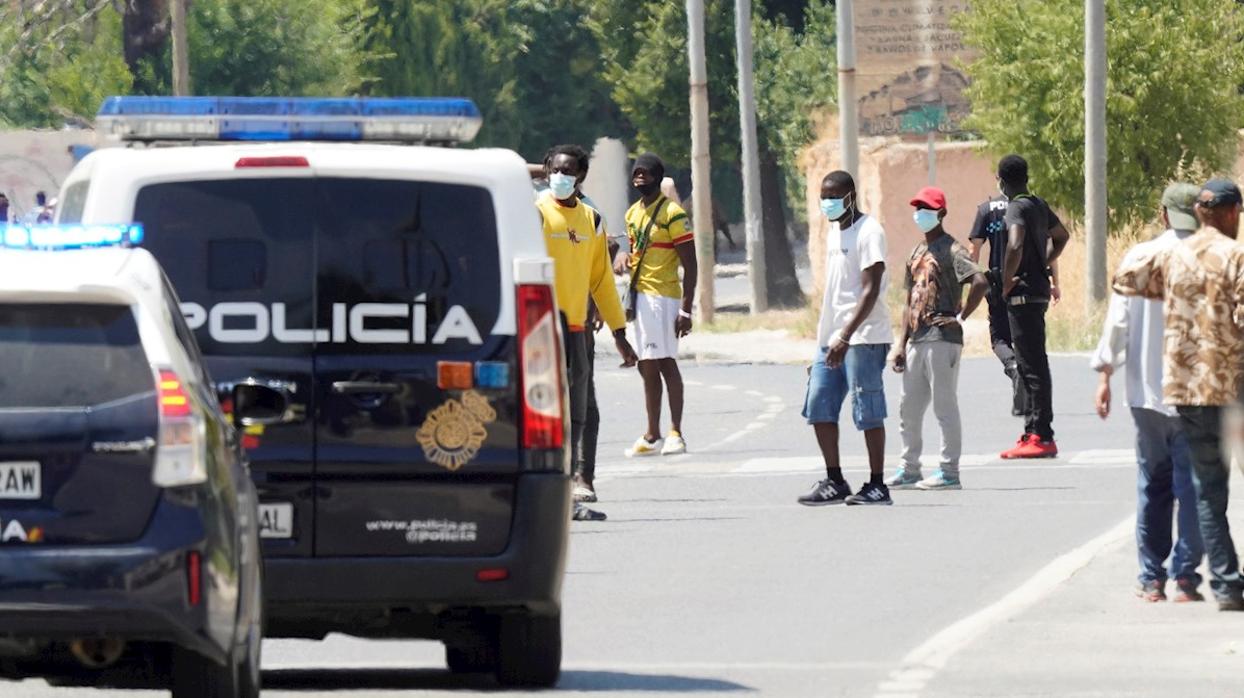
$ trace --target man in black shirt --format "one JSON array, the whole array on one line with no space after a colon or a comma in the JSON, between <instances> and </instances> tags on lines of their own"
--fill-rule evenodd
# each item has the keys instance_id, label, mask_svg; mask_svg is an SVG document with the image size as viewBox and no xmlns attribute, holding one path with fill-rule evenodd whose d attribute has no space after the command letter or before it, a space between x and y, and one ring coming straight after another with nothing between
<instances>
[{"instance_id":1,"label":"man in black shirt","mask_svg":"<svg viewBox=\"0 0 1244 698\"><path fill-rule=\"evenodd\" d=\"M1026 392L1018 371L1010 330L1009 315L1002 294L1001 277L1007 238L1004 220L1008 202L1004 196L996 196L979 205L969 237L971 255L974 262L979 264L983 246L987 243L989 247L987 274L991 286L987 296L990 337L993 351L1004 367L1004 373L1012 380L1013 396L1012 415L1023 416L1026 410Z\"/></svg>"},{"instance_id":2,"label":"man in black shirt","mask_svg":"<svg viewBox=\"0 0 1244 698\"><path fill-rule=\"evenodd\" d=\"M1041 458L1058 456L1052 426L1052 384L1045 342L1045 314L1051 298L1050 264L1060 255L1070 237L1059 219L1044 201L1028 193L1028 164L1019 155L1008 155L999 162L998 171L999 188L1009 201L1003 220L1007 237L1002 266L1002 296L1006 304L1017 367L1027 392L1025 431L1014 448L1001 454L1003 458Z\"/></svg>"}]
</instances>

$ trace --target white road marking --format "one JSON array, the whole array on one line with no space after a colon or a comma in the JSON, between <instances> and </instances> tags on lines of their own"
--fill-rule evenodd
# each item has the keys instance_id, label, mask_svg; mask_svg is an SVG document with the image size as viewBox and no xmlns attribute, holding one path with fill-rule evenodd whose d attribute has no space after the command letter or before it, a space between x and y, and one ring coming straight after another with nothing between
<instances>
[{"instance_id":1,"label":"white road marking","mask_svg":"<svg viewBox=\"0 0 1244 698\"><path fill-rule=\"evenodd\" d=\"M1006 596L945 628L908 653L903 660L903 668L892 673L889 680L878 686L877 698L898 698L885 687L900 681L905 689L917 695L947 664L951 658L983 636L995 626L1014 618L1048 595L1086 566L1105 549L1128 538L1135 530L1135 515L1126 518L1104 533L1055 559Z\"/></svg>"},{"instance_id":2,"label":"white road marking","mask_svg":"<svg viewBox=\"0 0 1244 698\"><path fill-rule=\"evenodd\" d=\"M1030 461L1012 462L1002 461L997 454L973 454L961 456L961 469L968 471L995 471L1082 469L1127 469L1136 467L1134 463L1122 462L1118 459L1081 463L1074 459L1066 462L1050 461ZM796 457L761 458L751 459L729 471L730 475L774 474L785 473L793 474L819 472L824 469L824 462L820 456L800 456ZM864 454L842 457L843 468L862 467L867 466L867 458ZM937 468L936 456L925 459L925 468Z\"/></svg>"},{"instance_id":3,"label":"white road marking","mask_svg":"<svg viewBox=\"0 0 1244 698\"><path fill-rule=\"evenodd\" d=\"M563 662L562 671L673 672L688 671L717 672L727 674L750 671L805 672L822 672L838 670L868 670L888 666L890 662L878 661L838 661L816 662L763 661L741 662L709 662L699 661L677 662L630 662L576 660ZM349 662L265 661L262 668L266 671L291 671L393 669L440 669L439 665L433 667L413 665L410 661L379 661Z\"/></svg>"},{"instance_id":4,"label":"white road marking","mask_svg":"<svg viewBox=\"0 0 1244 698\"><path fill-rule=\"evenodd\" d=\"M1095 450L1086 450L1078 453L1069 460L1073 464L1116 463L1122 461L1135 460L1135 451L1132 449L1099 449Z\"/></svg>"},{"instance_id":5,"label":"white road marking","mask_svg":"<svg viewBox=\"0 0 1244 698\"><path fill-rule=\"evenodd\" d=\"M712 389L722 391L733 391L737 390L737 386L726 384L719 384L711 386Z\"/></svg>"}]
</instances>

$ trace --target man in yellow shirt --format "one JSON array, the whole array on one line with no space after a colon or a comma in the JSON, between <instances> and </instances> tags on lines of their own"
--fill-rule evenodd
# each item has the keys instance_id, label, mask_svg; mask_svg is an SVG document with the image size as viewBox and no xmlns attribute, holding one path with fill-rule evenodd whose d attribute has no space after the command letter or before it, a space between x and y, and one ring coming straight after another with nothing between
<instances>
[{"instance_id":1,"label":"man in yellow shirt","mask_svg":"<svg viewBox=\"0 0 1244 698\"><path fill-rule=\"evenodd\" d=\"M580 146L560 145L550 150L545 165L550 190L540 195L537 201L549 254L554 259L555 293L563 318L568 370L572 430L571 449L577 489L581 487L594 492L591 473L584 473L584 434L590 397L591 359L588 346L588 314L589 296L594 300L601 316L611 330L624 367L634 366L637 360L636 353L626 338L625 315L615 287L601 214L580 200L577 190L588 172L589 156Z\"/></svg>"},{"instance_id":2,"label":"man in yellow shirt","mask_svg":"<svg viewBox=\"0 0 1244 698\"><path fill-rule=\"evenodd\" d=\"M676 361L679 338L687 335L692 330L691 312L695 290L697 270L692 231L687 229L687 215L682 208L662 195L660 187L665 170L662 160L654 154L644 153L636 159L632 173L632 184L643 196L626 213L626 226L631 245L631 288L628 300L628 312L634 321L639 351L639 370L644 382L648 425L647 430L626 453L632 457L685 453L686 448L682 433L684 386ZM671 415L671 429L666 439L661 436L662 387L668 390ZM683 283L679 279L679 266L683 269Z\"/></svg>"}]
</instances>

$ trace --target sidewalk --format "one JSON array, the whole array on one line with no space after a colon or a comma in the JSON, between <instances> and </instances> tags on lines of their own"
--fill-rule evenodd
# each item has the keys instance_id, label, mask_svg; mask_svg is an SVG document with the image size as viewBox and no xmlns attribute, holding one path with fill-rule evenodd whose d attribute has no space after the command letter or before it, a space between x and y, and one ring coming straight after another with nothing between
<instances>
[{"instance_id":1,"label":"sidewalk","mask_svg":"<svg viewBox=\"0 0 1244 698\"><path fill-rule=\"evenodd\" d=\"M1137 565L1133 530L1129 530L1101 550L1069 579L1019 614L997 624L949 660L945 668L918 694L924 698L999 695L997 686L1008 686L1008 696L1156 696L1244 697L1244 613L1219 612L1206 584L1201 588L1209 600L1205 604L1143 603L1132 594ZM1244 479L1237 471L1232 483L1231 521L1237 546L1244 538Z\"/></svg>"}]
</instances>

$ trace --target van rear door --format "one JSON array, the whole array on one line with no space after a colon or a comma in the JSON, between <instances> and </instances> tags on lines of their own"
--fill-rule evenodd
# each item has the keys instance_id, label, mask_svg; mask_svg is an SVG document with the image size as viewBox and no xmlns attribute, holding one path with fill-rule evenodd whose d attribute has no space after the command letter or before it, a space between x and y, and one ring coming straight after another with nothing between
<instances>
[{"instance_id":1,"label":"van rear door","mask_svg":"<svg viewBox=\"0 0 1244 698\"><path fill-rule=\"evenodd\" d=\"M236 385L244 386L240 394L260 422L246 428L243 437L260 497L261 532L266 556L311 556L313 548L314 496L314 381L313 348L319 321L315 316L314 184L309 170L292 169L283 177L169 182L146 185L138 192L133 220L145 224L145 245L162 265L181 300L183 313L195 334L209 370L225 400Z\"/></svg>"},{"instance_id":2,"label":"van rear door","mask_svg":"<svg viewBox=\"0 0 1244 698\"><path fill-rule=\"evenodd\" d=\"M491 192L479 186L422 181L319 176L316 180L318 317L331 319L330 341L317 343L315 358L317 443L315 556L474 556L501 553L508 541L515 481L520 469L515 336L492 333L502 306L502 278L496 215Z\"/></svg>"}]
</instances>

